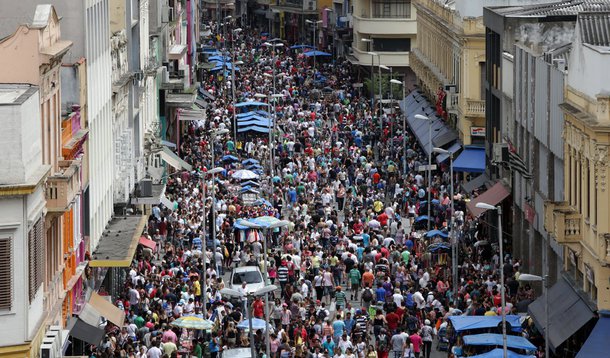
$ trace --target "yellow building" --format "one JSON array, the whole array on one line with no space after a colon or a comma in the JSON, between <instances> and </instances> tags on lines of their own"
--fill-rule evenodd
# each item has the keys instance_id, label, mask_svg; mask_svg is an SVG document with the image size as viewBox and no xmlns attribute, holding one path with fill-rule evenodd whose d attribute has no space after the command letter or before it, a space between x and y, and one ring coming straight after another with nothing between
<instances>
[{"instance_id":1,"label":"yellow building","mask_svg":"<svg viewBox=\"0 0 610 358\"><path fill-rule=\"evenodd\" d=\"M565 101L561 106L565 115L564 138L564 169L565 177L563 202L547 203L545 210L545 228L564 248L564 269L568 277L577 288L583 290L599 310L610 310L610 188L608 188L610 136L610 73L606 71L599 71L610 63L610 39L607 34L595 33L595 26L610 25L610 13L581 13L578 17L577 30L569 64L568 81L565 93Z\"/></svg>"},{"instance_id":2,"label":"yellow building","mask_svg":"<svg viewBox=\"0 0 610 358\"><path fill-rule=\"evenodd\" d=\"M485 140L485 113L484 90L485 58L485 28L483 24L482 7L470 6L464 2L453 2L448 6L444 0L413 0L418 15L417 24L418 41L410 56L410 65L417 76L421 88L433 104L444 101L444 110L451 125L455 126L464 145L475 144L483 144Z\"/></svg>"}]
</instances>

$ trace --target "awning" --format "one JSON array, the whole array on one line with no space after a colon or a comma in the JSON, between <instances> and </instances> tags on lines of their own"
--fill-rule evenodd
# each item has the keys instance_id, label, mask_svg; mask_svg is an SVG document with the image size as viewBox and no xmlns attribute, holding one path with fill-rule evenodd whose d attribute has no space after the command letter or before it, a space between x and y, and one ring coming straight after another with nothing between
<instances>
[{"instance_id":1,"label":"awning","mask_svg":"<svg viewBox=\"0 0 610 358\"><path fill-rule=\"evenodd\" d=\"M502 321L502 316L448 316L456 332L460 332L468 330L496 328ZM520 316L516 315L506 315L505 318L506 322L510 325L512 331L520 332L521 330Z\"/></svg>"},{"instance_id":2,"label":"awning","mask_svg":"<svg viewBox=\"0 0 610 358\"><path fill-rule=\"evenodd\" d=\"M151 184L152 190L151 196L142 196L141 192L136 196L132 197L131 204L138 205L158 205L161 201L161 197L165 192L166 184Z\"/></svg>"},{"instance_id":3,"label":"awning","mask_svg":"<svg viewBox=\"0 0 610 358\"><path fill-rule=\"evenodd\" d=\"M168 164L176 169L181 170L183 169L188 171L192 171L192 166L180 158L167 147L164 146L161 152L159 152L162 160Z\"/></svg>"},{"instance_id":4,"label":"awning","mask_svg":"<svg viewBox=\"0 0 610 358\"><path fill-rule=\"evenodd\" d=\"M608 355L608 344L610 341L610 311L599 311L600 317L593 330L584 344L576 356L576 358L601 357Z\"/></svg>"},{"instance_id":5,"label":"awning","mask_svg":"<svg viewBox=\"0 0 610 358\"><path fill-rule=\"evenodd\" d=\"M73 318L69 325L68 324L70 335L87 343L92 344L98 346L102 341L105 335L105 331L103 327L92 326L77 318Z\"/></svg>"},{"instance_id":6,"label":"awning","mask_svg":"<svg viewBox=\"0 0 610 358\"><path fill-rule=\"evenodd\" d=\"M414 134L423 150L428 156L431 149L430 142L430 135L432 138L432 147L442 147L458 139L458 134L446 124L444 120L437 116L435 110L422 94L417 91L412 91L404 100L399 102L401 109L406 114L408 123L412 133ZM430 120L414 118L418 113L429 118Z\"/></svg>"},{"instance_id":7,"label":"awning","mask_svg":"<svg viewBox=\"0 0 610 358\"><path fill-rule=\"evenodd\" d=\"M461 143L457 142L456 142L450 146L447 150L448 152L453 153L455 159L455 154L462 148ZM449 160L450 155L449 153L441 153L436 156L436 162L439 164L445 162L448 158Z\"/></svg>"},{"instance_id":8,"label":"awning","mask_svg":"<svg viewBox=\"0 0 610 358\"><path fill-rule=\"evenodd\" d=\"M173 211L174 207L174 202L170 201L165 195L162 195L161 198L160 202L168 209L171 211Z\"/></svg>"},{"instance_id":9,"label":"awning","mask_svg":"<svg viewBox=\"0 0 610 358\"><path fill-rule=\"evenodd\" d=\"M168 52L168 58L171 60L178 60L182 58L186 52L187 46L183 44L176 44L171 46Z\"/></svg>"},{"instance_id":10,"label":"awning","mask_svg":"<svg viewBox=\"0 0 610 358\"><path fill-rule=\"evenodd\" d=\"M485 148L473 146L466 146L462 152L454 162L454 171L461 172L477 173L481 173L485 172L485 164L486 160L485 155Z\"/></svg>"},{"instance_id":11,"label":"awning","mask_svg":"<svg viewBox=\"0 0 610 358\"><path fill-rule=\"evenodd\" d=\"M124 323L125 319L125 312L119 308L114 305L109 301L102 296L94 292L93 292L87 304L94 308L100 315L118 327L122 327Z\"/></svg>"},{"instance_id":12,"label":"awning","mask_svg":"<svg viewBox=\"0 0 610 358\"><path fill-rule=\"evenodd\" d=\"M147 221L147 215L138 215L136 216L114 217L110 222L107 228L103 233L99 243L92 255L92 259L90 262L90 267L129 267L133 259L139 239Z\"/></svg>"},{"instance_id":13,"label":"awning","mask_svg":"<svg viewBox=\"0 0 610 358\"><path fill-rule=\"evenodd\" d=\"M476 205L477 203L482 202L492 205L496 205L510 195L510 191L500 182L497 182L496 184L482 194L467 203L467 207L475 218L487 210L485 209L477 208Z\"/></svg>"},{"instance_id":14,"label":"awning","mask_svg":"<svg viewBox=\"0 0 610 358\"><path fill-rule=\"evenodd\" d=\"M194 102L197 107L198 105L198 109L206 109L208 107L208 103L204 100L198 97L197 97Z\"/></svg>"},{"instance_id":15,"label":"awning","mask_svg":"<svg viewBox=\"0 0 610 358\"><path fill-rule=\"evenodd\" d=\"M479 175L473 179L462 185L463 190L467 193L471 193L474 190L485 185L486 182L489 181L489 177L484 173Z\"/></svg>"},{"instance_id":16,"label":"awning","mask_svg":"<svg viewBox=\"0 0 610 358\"><path fill-rule=\"evenodd\" d=\"M504 352L502 348L497 348L485 353L479 354L472 356L469 357L471 358L504 358ZM507 358L535 358L535 356L533 355L522 355L510 350L507 350Z\"/></svg>"},{"instance_id":17,"label":"awning","mask_svg":"<svg viewBox=\"0 0 610 358\"><path fill-rule=\"evenodd\" d=\"M165 140L161 140L161 144L164 146L166 146L172 149L175 149L177 147L175 143Z\"/></svg>"},{"instance_id":18,"label":"awning","mask_svg":"<svg viewBox=\"0 0 610 358\"><path fill-rule=\"evenodd\" d=\"M564 278L560 277L555 285L548 290L549 296L548 305L550 321L549 328L549 337L550 347L554 350L558 347L583 326L593 318L593 312ZM544 334L546 323L545 311L546 297L543 295L529 305L528 311L537 327ZM595 355L591 356L587 355L587 357L595 357Z\"/></svg>"},{"instance_id":19,"label":"awning","mask_svg":"<svg viewBox=\"0 0 610 358\"><path fill-rule=\"evenodd\" d=\"M166 105L172 107L191 108L195 101L196 95L195 93L171 93L166 95L165 101Z\"/></svg>"},{"instance_id":20,"label":"awning","mask_svg":"<svg viewBox=\"0 0 610 358\"><path fill-rule=\"evenodd\" d=\"M140 244L154 251L156 247L156 243L154 241L142 236L139 240L139 244Z\"/></svg>"},{"instance_id":21,"label":"awning","mask_svg":"<svg viewBox=\"0 0 610 358\"><path fill-rule=\"evenodd\" d=\"M503 334L487 333L482 334L468 335L463 337L464 345L494 346L503 346ZM516 349L531 350L536 350L537 347L530 342L525 338L521 336L507 335L506 338L507 343L507 347Z\"/></svg>"}]
</instances>

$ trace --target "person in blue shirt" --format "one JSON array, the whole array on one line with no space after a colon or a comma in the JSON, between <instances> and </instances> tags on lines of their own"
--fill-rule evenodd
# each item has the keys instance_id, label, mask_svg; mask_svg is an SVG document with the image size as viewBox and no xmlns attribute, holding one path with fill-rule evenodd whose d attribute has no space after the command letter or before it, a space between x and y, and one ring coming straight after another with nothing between
<instances>
[{"instance_id":1,"label":"person in blue shirt","mask_svg":"<svg viewBox=\"0 0 610 358\"><path fill-rule=\"evenodd\" d=\"M337 313L336 320L332 323L333 333L333 340L334 340L336 344L340 338L343 334L345 330L345 324L341 319L341 315Z\"/></svg>"},{"instance_id":2,"label":"person in blue shirt","mask_svg":"<svg viewBox=\"0 0 610 358\"><path fill-rule=\"evenodd\" d=\"M351 333L356 322L355 321L351 316L351 312L347 312L346 314L346 318L344 319L345 329L346 333L351 336Z\"/></svg>"},{"instance_id":3,"label":"person in blue shirt","mask_svg":"<svg viewBox=\"0 0 610 358\"><path fill-rule=\"evenodd\" d=\"M383 288L381 282L380 284L379 282L378 287L375 292L376 294L376 301L379 302L385 302L386 290Z\"/></svg>"},{"instance_id":4,"label":"person in blue shirt","mask_svg":"<svg viewBox=\"0 0 610 358\"><path fill-rule=\"evenodd\" d=\"M328 336L326 341L323 343L322 344L322 348L324 348L327 352L329 357L333 357L334 355L335 344L333 340L332 340L330 336Z\"/></svg>"},{"instance_id":5,"label":"person in blue shirt","mask_svg":"<svg viewBox=\"0 0 610 358\"><path fill-rule=\"evenodd\" d=\"M370 240L370 235L368 233L364 232L361 236L362 236L363 244L363 245L365 248L369 246Z\"/></svg>"}]
</instances>

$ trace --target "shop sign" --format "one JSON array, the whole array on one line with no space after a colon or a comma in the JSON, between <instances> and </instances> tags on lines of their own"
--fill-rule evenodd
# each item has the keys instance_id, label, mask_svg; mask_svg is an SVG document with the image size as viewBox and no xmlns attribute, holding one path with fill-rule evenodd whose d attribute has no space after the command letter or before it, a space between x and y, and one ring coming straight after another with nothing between
<instances>
[{"instance_id":1,"label":"shop sign","mask_svg":"<svg viewBox=\"0 0 610 358\"><path fill-rule=\"evenodd\" d=\"M470 128L471 134L471 136L476 137L485 137L486 134L485 127L474 127L474 126Z\"/></svg>"}]
</instances>

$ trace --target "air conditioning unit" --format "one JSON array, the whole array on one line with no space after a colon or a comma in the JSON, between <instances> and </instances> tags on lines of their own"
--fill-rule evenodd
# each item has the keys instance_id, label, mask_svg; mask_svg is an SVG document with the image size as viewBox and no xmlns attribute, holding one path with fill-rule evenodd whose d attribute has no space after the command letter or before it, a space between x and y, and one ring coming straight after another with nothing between
<instances>
[{"instance_id":1,"label":"air conditioning unit","mask_svg":"<svg viewBox=\"0 0 610 358\"><path fill-rule=\"evenodd\" d=\"M140 191L140 197L152 197L152 180L150 179L145 179L141 180L139 185Z\"/></svg>"},{"instance_id":2,"label":"air conditioning unit","mask_svg":"<svg viewBox=\"0 0 610 358\"><path fill-rule=\"evenodd\" d=\"M493 146L493 153L492 162L497 163L508 163L509 161L509 148L507 143L494 143Z\"/></svg>"},{"instance_id":3,"label":"air conditioning unit","mask_svg":"<svg viewBox=\"0 0 610 358\"><path fill-rule=\"evenodd\" d=\"M40 347L40 357L43 358L58 358L61 356L57 356L54 349L52 344L42 344Z\"/></svg>"}]
</instances>

